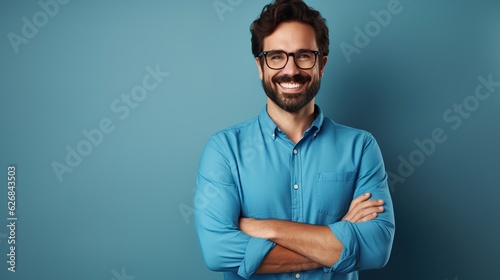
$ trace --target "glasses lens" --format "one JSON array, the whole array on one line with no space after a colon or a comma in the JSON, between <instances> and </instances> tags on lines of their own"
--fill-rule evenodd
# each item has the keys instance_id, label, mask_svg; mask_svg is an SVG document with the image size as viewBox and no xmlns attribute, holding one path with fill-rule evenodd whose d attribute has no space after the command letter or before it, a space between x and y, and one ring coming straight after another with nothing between
<instances>
[{"instance_id":1,"label":"glasses lens","mask_svg":"<svg viewBox=\"0 0 500 280\"><path fill-rule=\"evenodd\" d=\"M271 51L267 53L266 58L267 63L270 68L277 69L282 68L286 65L287 61L288 58L286 53L281 51Z\"/></svg>"},{"instance_id":2,"label":"glasses lens","mask_svg":"<svg viewBox=\"0 0 500 280\"><path fill-rule=\"evenodd\" d=\"M295 54L295 61L297 65L299 68L308 69L314 67L316 60L316 56L314 52L310 51L300 51Z\"/></svg>"}]
</instances>

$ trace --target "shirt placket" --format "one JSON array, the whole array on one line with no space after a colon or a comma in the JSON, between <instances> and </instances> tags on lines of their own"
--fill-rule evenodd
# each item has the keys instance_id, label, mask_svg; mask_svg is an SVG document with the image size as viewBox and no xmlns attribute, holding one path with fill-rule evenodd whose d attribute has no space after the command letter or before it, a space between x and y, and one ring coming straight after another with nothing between
<instances>
[{"instance_id":1,"label":"shirt placket","mask_svg":"<svg viewBox=\"0 0 500 280\"><path fill-rule=\"evenodd\" d=\"M291 208L292 216L292 221L297 222L303 222L303 217L302 212L303 214L302 187L302 181L301 170L302 172L300 145L295 145L292 150L291 157L291 188L292 210Z\"/></svg>"}]
</instances>

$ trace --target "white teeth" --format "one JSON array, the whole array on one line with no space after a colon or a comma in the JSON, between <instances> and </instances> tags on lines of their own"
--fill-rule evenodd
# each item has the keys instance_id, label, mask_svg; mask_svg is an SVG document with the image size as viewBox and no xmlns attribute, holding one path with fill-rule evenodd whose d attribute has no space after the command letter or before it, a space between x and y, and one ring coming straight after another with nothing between
<instances>
[{"instance_id":1,"label":"white teeth","mask_svg":"<svg viewBox=\"0 0 500 280\"><path fill-rule=\"evenodd\" d=\"M297 88L301 86L301 84L295 83L280 83L281 86L288 89L293 89Z\"/></svg>"}]
</instances>

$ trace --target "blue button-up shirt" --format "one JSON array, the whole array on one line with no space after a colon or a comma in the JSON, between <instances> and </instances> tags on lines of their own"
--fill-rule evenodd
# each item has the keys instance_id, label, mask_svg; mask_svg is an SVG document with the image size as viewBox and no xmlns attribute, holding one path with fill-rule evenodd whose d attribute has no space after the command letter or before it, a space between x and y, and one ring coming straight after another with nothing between
<instances>
[{"instance_id":1,"label":"blue button-up shirt","mask_svg":"<svg viewBox=\"0 0 500 280\"><path fill-rule=\"evenodd\" d=\"M298 143L294 144L279 128L269 116L265 108L258 117L234 126L213 135L209 140L201 157L194 200L195 224L206 265L212 270L223 271L226 279L358 279L358 270L383 267L387 263L391 250L395 227L392 203L387 183L387 178L380 150L373 136L367 132L338 124L325 117L317 105L317 117ZM327 225L343 245L342 257L332 267L278 274L255 274L268 252L276 245L270 240L252 237L239 230L239 217L248 217L260 219L277 219L317 225ZM341 220L353 199L367 192L372 193L372 199L384 199L386 210L371 221L356 223Z\"/></svg>"}]
</instances>

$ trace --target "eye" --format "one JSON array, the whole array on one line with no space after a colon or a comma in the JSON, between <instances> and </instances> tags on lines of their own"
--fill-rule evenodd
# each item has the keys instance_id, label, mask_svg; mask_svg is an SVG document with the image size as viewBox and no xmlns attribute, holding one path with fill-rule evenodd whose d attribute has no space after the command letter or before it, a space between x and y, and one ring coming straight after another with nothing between
<instances>
[{"instance_id":1,"label":"eye","mask_svg":"<svg viewBox=\"0 0 500 280\"><path fill-rule=\"evenodd\" d=\"M298 60L311 60L313 58L313 54L310 52L299 52L298 54L297 52L297 56L296 54Z\"/></svg>"},{"instance_id":2,"label":"eye","mask_svg":"<svg viewBox=\"0 0 500 280\"><path fill-rule=\"evenodd\" d=\"M284 57L283 53L277 52L271 52L273 53L268 53L267 55L268 59L275 61L283 60L284 58Z\"/></svg>"}]
</instances>

